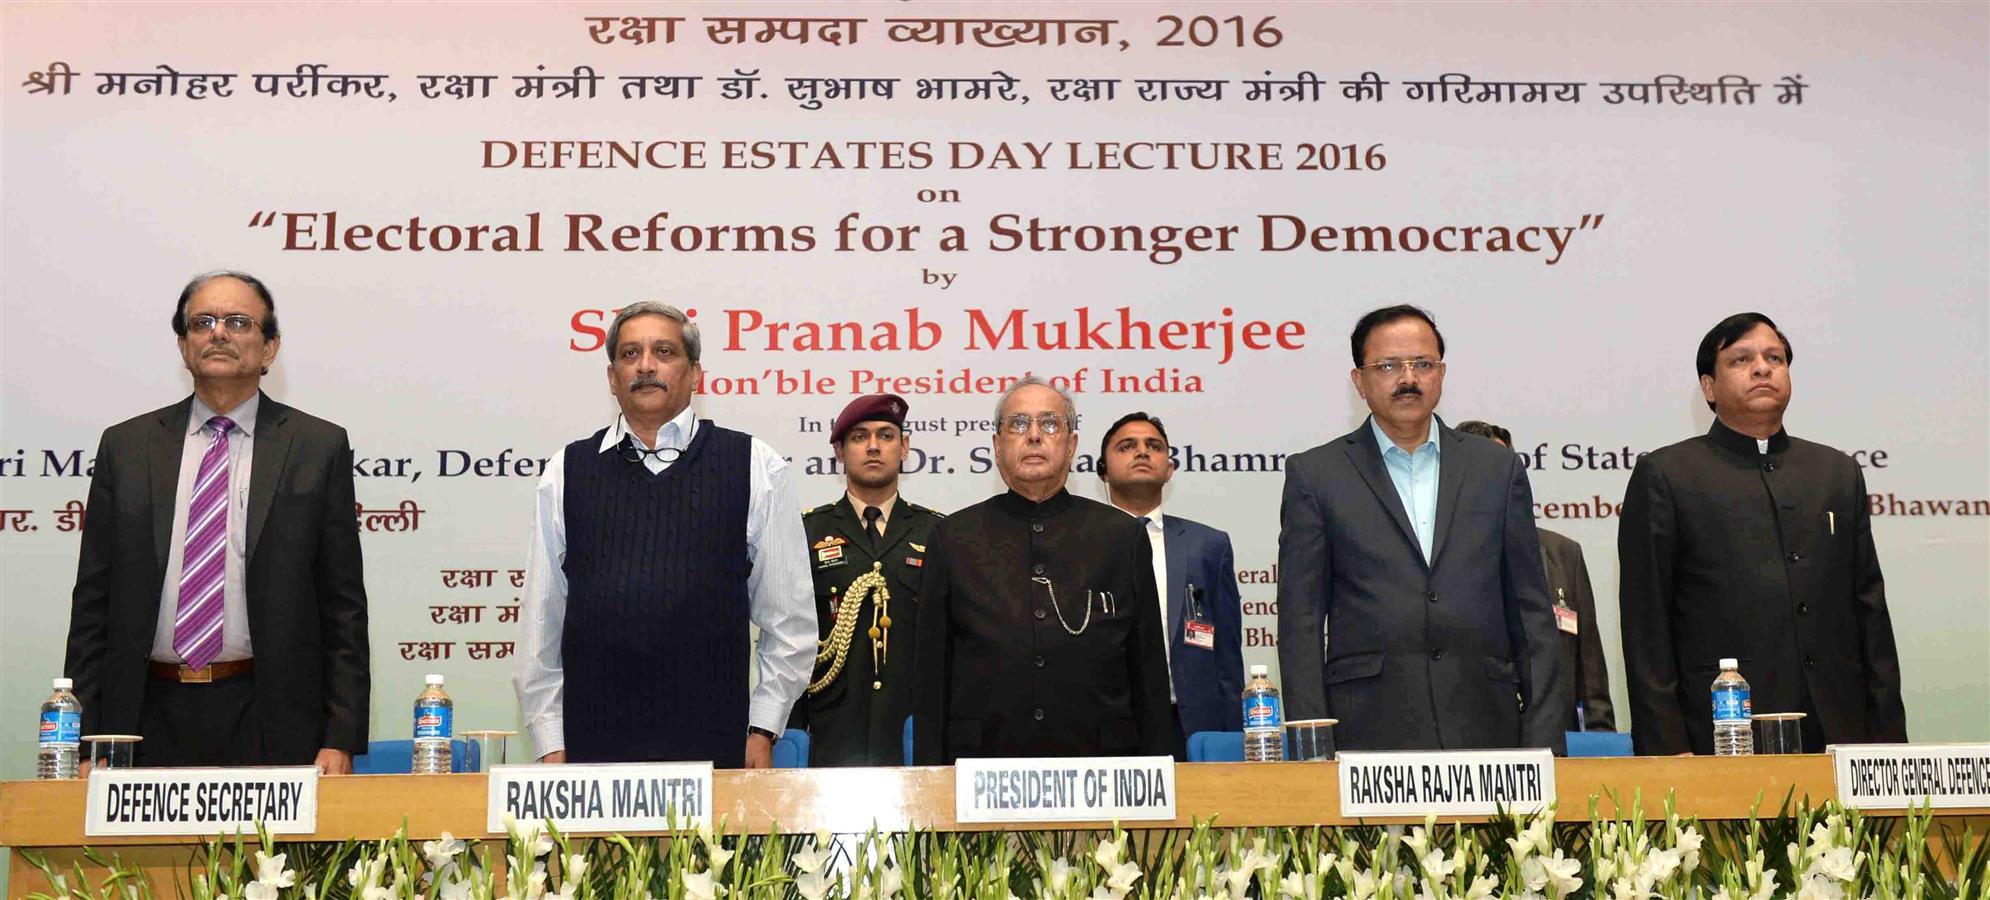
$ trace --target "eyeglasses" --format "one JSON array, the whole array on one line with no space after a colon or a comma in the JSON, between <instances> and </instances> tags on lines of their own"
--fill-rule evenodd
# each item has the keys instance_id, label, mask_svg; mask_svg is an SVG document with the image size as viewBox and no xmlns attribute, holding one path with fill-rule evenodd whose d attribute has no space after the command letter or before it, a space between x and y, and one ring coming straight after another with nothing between
<instances>
[{"instance_id":1,"label":"eyeglasses","mask_svg":"<svg viewBox=\"0 0 1990 900\"><path fill-rule=\"evenodd\" d=\"M1361 369L1385 375L1394 375L1406 369L1418 375L1424 375L1433 372L1443 361L1420 357L1406 360L1387 359L1358 367Z\"/></svg>"},{"instance_id":2,"label":"eyeglasses","mask_svg":"<svg viewBox=\"0 0 1990 900\"><path fill-rule=\"evenodd\" d=\"M631 435L623 447L621 455L627 461L633 463L644 463L647 459L654 458L666 464L674 463L681 455L681 449L670 447L661 447L654 449L643 448Z\"/></svg>"},{"instance_id":3,"label":"eyeglasses","mask_svg":"<svg viewBox=\"0 0 1990 900\"><path fill-rule=\"evenodd\" d=\"M1033 423L1042 434L1047 436L1059 434L1068 428L1075 430L1077 426L1077 417L1073 416L1068 421L1058 414L1048 413L1033 417L1027 414L1018 413L999 420L999 424L1009 433L1017 435L1024 435L1028 433Z\"/></svg>"},{"instance_id":4,"label":"eyeglasses","mask_svg":"<svg viewBox=\"0 0 1990 900\"><path fill-rule=\"evenodd\" d=\"M207 313L188 318L187 325L190 332L204 334L213 331L217 325L223 325L229 333L240 335L259 327L260 323L254 318L241 314L232 314L219 317Z\"/></svg>"}]
</instances>

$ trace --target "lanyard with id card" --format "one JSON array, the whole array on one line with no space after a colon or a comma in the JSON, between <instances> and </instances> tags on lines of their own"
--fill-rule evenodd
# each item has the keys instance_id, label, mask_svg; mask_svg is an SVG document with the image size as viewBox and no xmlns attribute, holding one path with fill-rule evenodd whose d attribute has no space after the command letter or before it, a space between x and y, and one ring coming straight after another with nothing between
<instances>
[{"instance_id":1,"label":"lanyard with id card","mask_svg":"<svg viewBox=\"0 0 1990 900\"><path fill-rule=\"evenodd\" d=\"M1556 602L1554 609L1557 627L1563 633L1574 635L1578 634L1578 613L1567 605L1564 588L1556 587Z\"/></svg>"},{"instance_id":2,"label":"lanyard with id card","mask_svg":"<svg viewBox=\"0 0 1990 900\"><path fill-rule=\"evenodd\" d=\"M1203 591L1191 583L1186 589L1188 615L1185 619L1183 640L1186 645L1207 650L1214 650L1214 628L1207 618L1202 603Z\"/></svg>"}]
</instances>

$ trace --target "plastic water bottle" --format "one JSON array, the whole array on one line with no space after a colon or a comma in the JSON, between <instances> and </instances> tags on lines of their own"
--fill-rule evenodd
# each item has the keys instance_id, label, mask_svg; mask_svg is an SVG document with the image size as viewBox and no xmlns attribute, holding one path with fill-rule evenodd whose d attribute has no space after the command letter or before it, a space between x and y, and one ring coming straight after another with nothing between
<instances>
[{"instance_id":1,"label":"plastic water bottle","mask_svg":"<svg viewBox=\"0 0 1990 900\"><path fill-rule=\"evenodd\" d=\"M1250 679L1242 695L1242 713L1244 732L1244 752L1246 761L1255 762L1280 761L1284 760L1282 706L1279 693L1269 677L1267 665L1250 665Z\"/></svg>"},{"instance_id":2,"label":"plastic water bottle","mask_svg":"<svg viewBox=\"0 0 1990 900\"><path fill-rule=\"evenodd\" d=\"M1713 743L1716 756L1741 756L1753 754L1752 710L1749 685L1738 671L1738 659L1724 658L1719 661L1721 671L1712 684Z\"/></svg>"},{"instance_id":3,"label":"plastic water bottle","mask_svg":"<svg viewBox=\"0 0 1990 900\"><path fill-rule=\"evenodd\" d=\"M37 765L37 779L73 779L78 777L82 705L73 692L73 681L69 678L54 678L53 693L40 707Z\"/></svg>"},{"instance_id":4,"label":"plastic water bottle","mask_svg":"<svg viewBox=\"0 0 1990 900\"><path fill-rule=\"evenodd\" d=\"M412 773L417 774L449 774L452 770L453 703L444 689L444 675L430 674L425 677L426 687L414 704L413 755Z\"/></svg>"}]
</instances>

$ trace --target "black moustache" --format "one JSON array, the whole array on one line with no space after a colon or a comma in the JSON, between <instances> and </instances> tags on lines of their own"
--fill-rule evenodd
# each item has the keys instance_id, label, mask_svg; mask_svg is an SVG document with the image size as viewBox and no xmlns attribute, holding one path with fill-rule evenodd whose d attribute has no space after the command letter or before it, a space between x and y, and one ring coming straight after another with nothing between
<instances>
[{"instance_id":1,"label":"black moustache","mask_svg":"<svg viewBox=\"0 0 1990 900\"><path fill-rule=\"evenodd\" d=\"M1420 397L1422 393L1420 389L1414 386L1406 386L1395 391L1393 396L1397 397L1414 395Z\"/></svg>"}]
</instances>

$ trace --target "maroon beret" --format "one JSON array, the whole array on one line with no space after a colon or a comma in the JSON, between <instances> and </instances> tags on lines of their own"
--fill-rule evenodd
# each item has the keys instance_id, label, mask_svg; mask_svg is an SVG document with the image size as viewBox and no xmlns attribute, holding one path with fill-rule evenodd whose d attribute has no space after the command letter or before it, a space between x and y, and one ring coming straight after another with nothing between
<instances>
[{"instance_id":1,"label":"maroon beret","mask_svg":"<svg viewBox=\"0 0 1990 900\"><path fill-rule=\"evenodd\" d=\"M902 429L908 407L902 398L893 394L874 394L857 398L847 405L833 423L829 439L832 444L840 444L848 431L859 423L869 421L887 422Z\"/></svg>"}]
</instances>

